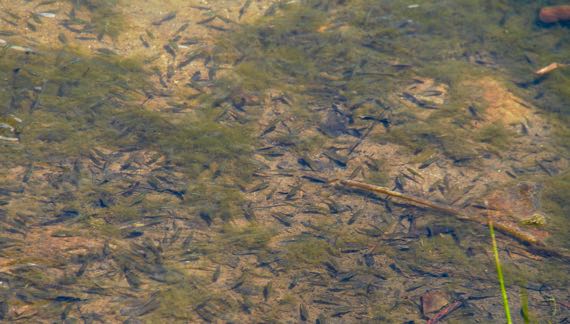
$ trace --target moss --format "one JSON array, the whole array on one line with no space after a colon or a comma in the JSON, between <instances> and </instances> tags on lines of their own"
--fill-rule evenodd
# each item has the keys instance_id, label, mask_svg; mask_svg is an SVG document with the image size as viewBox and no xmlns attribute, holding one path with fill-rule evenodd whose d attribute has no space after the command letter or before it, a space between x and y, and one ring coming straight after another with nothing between
<instances>
[{"instance_id":1,"label":"moss","mask_svg":"<svg viewBox=\"0 0 570 324\"><path fill-rule=\"evenodd\" d=\"M513 134L501 123L495 123L486 126L480 129L477 135L477 139L483 143L487 143L493 146L498 149L504 150L508 148L509 144L511 143L511 139Z\"/></svg>"},{"instance_id":2,"label":"moss","mask_svg":"<svg viewBox=\"0 0 570 324\"><path fill-rule=\"evenodd\" d=\"M548 239L549 243L562 246L566 248L570 248L570 241L567 234L570 229L568 215L570 215L570 206L568 203L570 200L570 172L566 172L555 177L548 178L544 184L544 190L542 194L542 200L543 207L549 216L547 222L546 229L554 235Z\"/></svg>"},{"instance_id":3,"label":"moss","mask_svg":"<svg viewBox=\"0 0 570 324\"><path fill-rule=\"evenodd\" d=\"M287 246L286 258L287 258L292 266L316 265L328 260L331 254L331 247L329 243L319 239L301 236L297 238L297 240Z\"/></svg>"},{"instance_id":4,"label":"moss","mask_svg":"<svg viewBox=\"0 0 570 324\"><path fill-rule=\"evenodd\" d=\"M463 250L457 244L451 235L439 235L431 238L421 238L417 246L416 244L414 253L417 259L413 263L420 265L423 263L430 264L437 262L452 264L456 267L460 266L466 268L471 269L471 271L481 271L485 266L480 264L479 261L468 257ZM493 266L490 262L488 266Z\"/></svg>"},{"instance_id":5,"label":"moss","mask_svg":"<svg viewBox=\"0 0 570 324\"><path fill-rule=\"evenodd\" d=\"M275 234L275 230L258 224L250 224L243 226L236 226L226 225L221 233L223 237L222 242L223 248L225 251L230 250L237 251L258 250L266 248L268 243Z\"/></svg>"},{"instance_id":6,"label":"moss","mask_svg":"<svg viewBox=\"0 0 570 324\"><path fill-rule=\"evenodd\" d=\"M195 277L186 280L174 286L159 291L160 306L156 311L145 317L145 320L150 323L167 320L174 321L179 321L198 320L199 318L194 309L205 302L213 305L217 304L217 297L212 291L205 288L205 281Z\"/></svg>"},{"instance_id":7,"label":"moss","mask_svg":"<svg viewBox=\"0 0 570 324\"><path fill-rule=\"evenodd\" d=\"M83 7L87 8L91 14L91 24L95 32L98 36L99 39L106 35L115 40L126 27L126 20L123 14L117 8L118 4L118 0L69 0L75 7L79 9Z\"/></svg>"}]
</instances>

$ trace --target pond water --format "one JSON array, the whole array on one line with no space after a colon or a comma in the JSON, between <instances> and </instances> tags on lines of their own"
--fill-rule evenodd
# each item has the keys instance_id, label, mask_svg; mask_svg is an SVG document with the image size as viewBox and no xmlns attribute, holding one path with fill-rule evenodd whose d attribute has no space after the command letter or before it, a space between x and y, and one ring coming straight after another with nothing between
<instances>
[{"instance_id":1,"label":"pond water","mask_svg":"<svg viewBox=\"0 0 570 324\"><path fill-rule=\"evenodd\" d=\"M138 0L0 0L0 321L30 323L438 323L506 323L506 318L488 224L493 223L513 323L567 323L570 319L570 153L570 31L568 22L543 23L539 18L540 8L564 4L560 1L471 0L438 1L292 0Z\"/></svg>"}]
</instances>

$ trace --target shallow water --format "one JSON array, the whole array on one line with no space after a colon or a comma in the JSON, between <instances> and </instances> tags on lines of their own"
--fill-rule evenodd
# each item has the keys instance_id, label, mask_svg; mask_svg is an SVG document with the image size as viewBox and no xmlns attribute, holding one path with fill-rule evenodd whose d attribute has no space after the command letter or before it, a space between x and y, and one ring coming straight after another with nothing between
<instances>
[{"instance_id":1,"label":"shallow water","mask_svg":"<svg viewBox=\"0 0 570 324\"><path fill-rule=\"evenodd\" d=\"M569 319L570 173L570 70L568 25L539 23L538 9L557 2L462 0L425 2L314 0L282 1L166 1L96 0L0 1L0 320L11 322L126 322L212 322L421 323L437 319L450 323L506 322L487 223L494 222L513 322L563 323ZM542 77L534 72L554 62L562 65ZM382 192L362 189L377 185Z\"/></svg>"}]
</instances>

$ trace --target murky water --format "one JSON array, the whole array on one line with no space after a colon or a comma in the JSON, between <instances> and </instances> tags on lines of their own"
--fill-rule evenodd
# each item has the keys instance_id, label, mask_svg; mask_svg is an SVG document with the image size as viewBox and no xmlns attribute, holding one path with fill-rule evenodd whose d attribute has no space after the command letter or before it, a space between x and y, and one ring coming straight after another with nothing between
<instances>
[{"instance_id":1,"label":"murky water","mask_svg":"<svg viewBox=\"0 0 570 324\"><path fill-rule=\"evenodd\" d=\"M569 321L570 130L570 35L567 22L547 24L538 21L539 9L558 2L464 0L408 2L395 1L299 0L139 1L127 0L0 0L0 320L8 322L63 323L201 323L305 322L322 323L503 323L505 317L487 223L494 222L513 322L562 323ZM548 74L535 72L550 65Z\"/></svg>"}]
</instances>

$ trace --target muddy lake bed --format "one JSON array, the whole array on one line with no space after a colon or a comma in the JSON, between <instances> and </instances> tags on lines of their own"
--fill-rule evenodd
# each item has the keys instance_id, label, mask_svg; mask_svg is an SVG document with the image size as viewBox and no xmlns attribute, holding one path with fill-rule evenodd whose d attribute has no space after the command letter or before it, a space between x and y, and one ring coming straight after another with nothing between
<instances>
[{"instance_id":1,"label":"muddy lake bed","mask_svg":"<svg viewBox=\"0 0 570 324\"><path fill-rule=\"evenodd\" d=\"M506 323L488 224L493 222L513 323L567 323L570 319L570 31L563 12L540 9L565 4L561 1L466 0L421 2L341 0L144 0L0 0L0 322L26 323Z\"/></svg>"}]
</instances>

